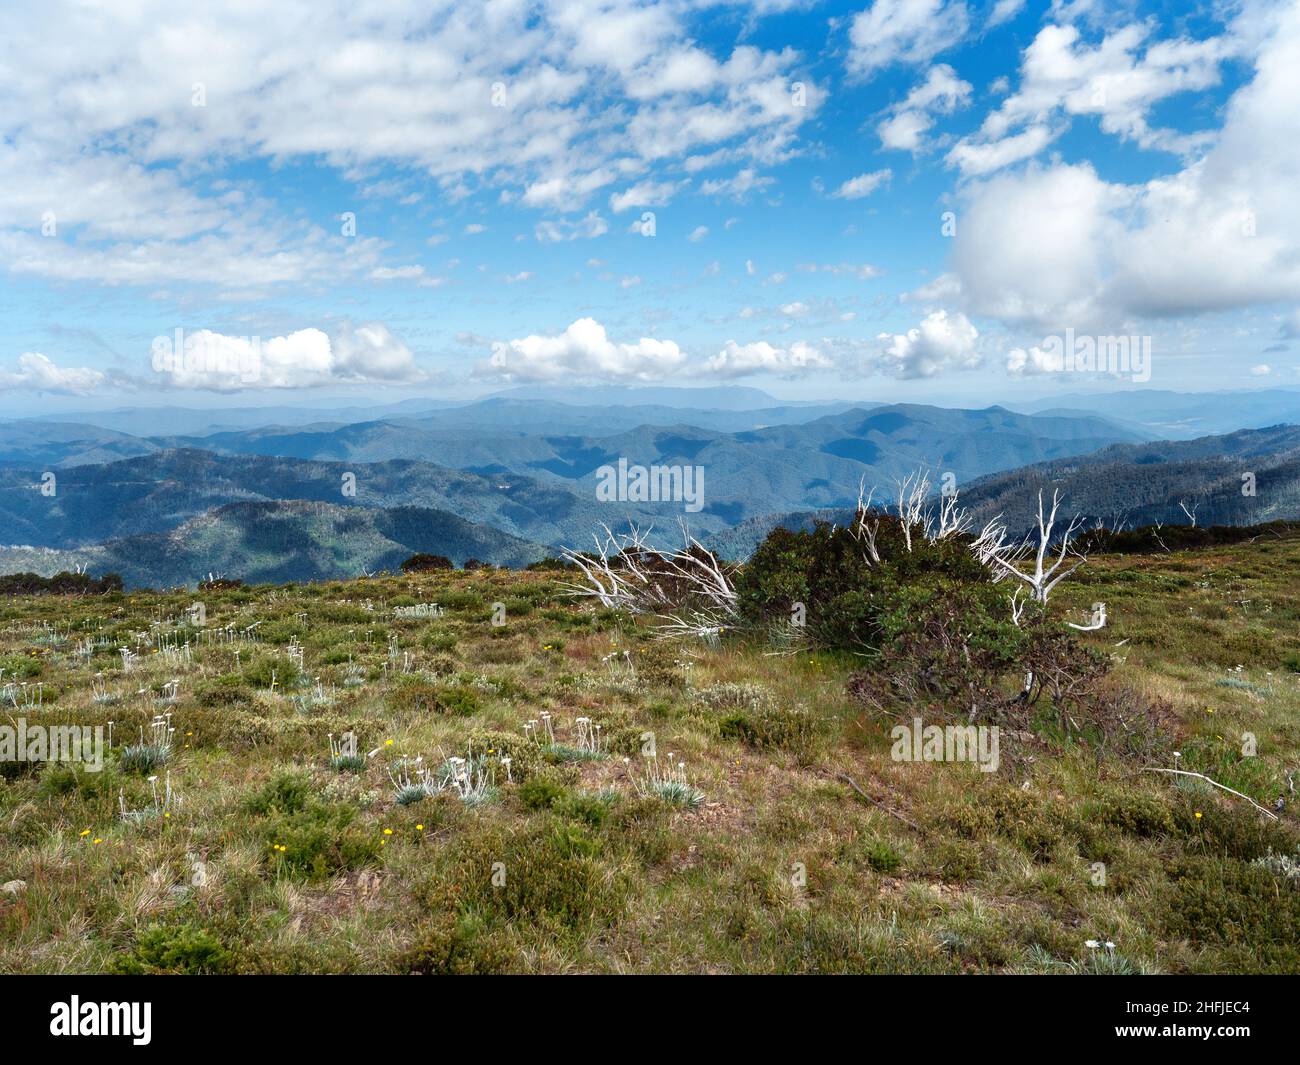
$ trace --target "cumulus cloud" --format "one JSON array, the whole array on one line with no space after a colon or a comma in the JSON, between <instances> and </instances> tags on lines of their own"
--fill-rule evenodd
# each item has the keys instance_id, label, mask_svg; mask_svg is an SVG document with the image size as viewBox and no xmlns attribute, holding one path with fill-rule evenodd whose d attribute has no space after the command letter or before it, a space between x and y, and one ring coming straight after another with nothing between
<instances>
[{"instance_id":1,"label":"cumulus cloud","mask_svg":"<svg viewBox=\"0 0 1300 1065\"><path fill-rule=\"evenodd\" d=\"M43 392L72 395L86 395L93 392L105 383L107 377L103 372L85 367L60 368L43 353L27 352L19 356L14 369L0 368L0 387L17 391Z\"/></svg>"},{"instance_id":2,"label":"cumulus cloud","mask_svg":"<svg viewBox=\"0 0 1300 1065\"><path fill-rule=\"evenodd\" d=\"M1014 348L1006 356L1006 371L1013 376L1032 376L1044 374L1055 374L1064 372L1064 347L1049 351L1035 346L1028 348Z\"/></svg>"},{"instance_id":3,"label":"cumulus cloud","mask_svg":"<svg viewBox=\"0 0 1300 1065\"><path fill-rule=\"evenodd\" d=\"M427 378L415 365L411 351L380 322L357 326L343 321L331 337L315 327L268 338L228 335L207 330L156 337L151 350L151 367L171 388L229 392L253 389L292 389L344 384L410 384Z\"/></svg>"},{"instance_id":4,"label":"cumulus cloud","mask_svg":"<svg viewBox=\"0 0 1300 1065\"><path fill-rule=\"evenodd\" d=\"M876 339L881 345L878 363L880 367L902 378L927 378L952 369L971 369L979 364L980 358L975 346L979 332L964 314L937 310L926 316L917 327L900 334L881 333Z\"/></svg>"},{"instance_id":5,"label":"cumulus cloud","mask_svg":"<svg viewBox=\"0 0 1300 1065\"><path fill-rule=\"evenodd\" d=\"M1035 125L1018 133L987 141L964 140L953 147L946 157L949 163L959 168L964 175L975 176L984 175L1010 166L1016 163L1035 156L1057 137L1061 131L1060 126L1054 129L1044 125Z\"/></svg>"},{"instance_id":6,"label":"cumulus cloud","mask_svg":"<svg viewBox=\"0 0 1300 1065\"><path fill-rule=\"evenodd\" d=\"M581 318L557 335L533 335L494 344L491 357L478 364L474 373L480 377L529 382L577 379L606 382L659 380L684 366L687 357L675 342L645 337L631 343L617 343L609 339L604 326L592 318Z\"/></svg>"},{"instance_id":7,"label":"cumulus cloud","mask_svg":"<svg viewBox=\"0 0 1300 1065\"><path fill-rule=\"evenodd\" d=\"M831 369L834 363L814 345L799 340L787 347L777 347L765 341L742 344L729 340L718 354L707 362L706 369L709 374L725 378L734 378L761 373L766 373L784 376L799 376L812 371Z\"/></svg>"},{"instance_id":8,"label":"cumulus cloud","mask_svg":"<svg viewBox=\"0 0 1300 1065\"><path fill-rule=\"evenodd\" d=\"M1054 163L1001 174L966 186L953 251L953 267L968 310L1052 331L1065 327L1115 334L1133 317L1167 317L1300 301L1300 214L1294 208L1295 175L1300 172L1300 138L1295 136L1295 102L1300 96L1300 6L1276 11L1271 31L1260 48L1253 77L1230 97L1222 129L1211 148L1170 175L1131 185L1106 181L1088 164Z\"/></svg>"},{"instance_id":9,"label":"cumulus cloud","mask_svg":"<svg viewBox=\"0 0 1300 1065\"><path fill-rule=\"evenodd\" d=\"M847 64L851 73L863 77L871 76L881 69L897 63L920 64L958 43L966 33L969 23L968 9L962 0L876 0L868 8L854 16L850 26Z\"/></svg>"},{"instance_id":10,"label":"cumulus cloud","mask_svg":"<svg viewBox=\"0 0 1300 1065\"><path fill-rule=\"evenodd\" d=\"M877 132L884 148L917 152L923 145L923 137L934 125L936 115L950 114L968 102L972 88L969 83L959 78L953 68L945 64L938 64L930 69L925 80L910 91L905 99L895 106L877 126Z\"/></svg>"}]
</instances>

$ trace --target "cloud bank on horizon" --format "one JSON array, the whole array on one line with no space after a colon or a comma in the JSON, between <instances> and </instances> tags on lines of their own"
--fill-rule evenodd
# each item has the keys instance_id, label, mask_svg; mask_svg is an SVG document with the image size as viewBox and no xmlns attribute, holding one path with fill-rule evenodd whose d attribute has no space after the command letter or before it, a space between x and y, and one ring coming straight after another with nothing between
<instances>
[{"instance_id":1,"label":"cloud bank on horizon","mask_svg":"<svg viewBox=\"0 0 1300 1065\"><path fill-rule=\"evenodd\" d=\"M283 394L327 389L472 388L514 382L748 382L816 395L887 386L902 398L941 388L993 397L1028 387L1089 388L1068 365L1043 355L1045 337L1149 338L1154 386L1218 388L1300 383L1292 347L1300 337L1300 107L1300 2L1249 0L1193 8L1086 0L879 0L869 3L552 0L231 3L187 11L160 2L89 7L56 1L10 12L0 80L0 391L8 395L123 397L142 393Z\"/></svg>"}]
</instances>

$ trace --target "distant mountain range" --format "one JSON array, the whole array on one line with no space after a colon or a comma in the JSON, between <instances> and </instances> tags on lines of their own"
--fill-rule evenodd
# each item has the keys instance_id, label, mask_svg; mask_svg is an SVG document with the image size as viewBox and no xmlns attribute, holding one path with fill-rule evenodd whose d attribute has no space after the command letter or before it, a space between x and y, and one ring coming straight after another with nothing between
<instances>
[{"instance_id":1,"label":"distant mountain range","mask_svg":"<svg viewBox=\"0 0 1300 1065\"><path fill-rule=\"evenodd\" d=\"M1106 444L1135 437L1097 417L1031 417L996 408L967 411L910 405L839 412L806 422L729 433L689 426L644 426L609 436L550 435L481 428L426 428L424 420L364 422L343 426L258 429L193 438L124 438L114 431L49 423L12 423L0 428L0 525L8 542L53 547L81 546L114 537L165 531L213 507L244 500L305 499L366 507L421 506L447 510L532 541L554 545L585 542L600 522L658 524L667 535L686 514L682 503L609 503L597 501L598 470L622 459L645 466L698 466L704 469L704 508L688 517L696 532L711 533L757 515L851 504L863 482L884 484L920 465L952 472L962 481L1033 462L1094 451ZM112 462L84 461L131 447L134 439L142 453ZM53 497L37 490L43 472L54 470L58 487ZM351 473L356 494L344 495L342 486Z\"/></svg>"},{"instance_id":2,"label":"distant mountain range","mask_svg":"<svg viewBox=\"0 0 1300 1065\"><path fill-rule=\"evenodd\" d=\"M417 507L370 509L304 501L240 502L215 509L166 532L138 534L79 549L61 550L0 547L0 572L33 571L47 576L82 564L95 574L118 572L128 588L191 586L213 573L254 583L352 578L384 569L396 570L405 559L420 551L445 555L459 566L471 558L517 568L546 556L546 548L443 511Z\"/></svg>"},{"instance_id":3,"label":"distant mountain range","mask_svg":"<svg viewBox=\"0 0 1300 1065\"><path fill-rule=\"evenodd\" d=\"M152 435L137 435L112 425L39 418L0 423L0 540L13 546L0 553L0 570L49 568L73 560L119 571L136 583L188 583L211 569L246 579L295 580L394 565L416 549L510 565L568 546L589 544L599 525L651 527L650 543L680 542L680 523L728 558L745 557L773 525L806 526L818 519L849 520L861 489L889 492L897 479L920 467L957 478L965 503L984 517L1000 512L1016 527L1029 527L1037 486L1061 486L1072 507L1103 523L1189 520L1178 505L1186 501L1201 523L1245 523L1300 516L1300 429L1284 425L1187 440L1155 442L1147 426L1151 418L1218 419L1247 416L1242 410L1300 409L1300 393L1282 390L1203 397L1161 392L1066 398L1034 415L995 407L969 411L914 404L782 403L755 389L570 389L548 387L515 390L470 403L417 399L379 409L244 408L221 412L229 427L208 433L202 421L216 411L114 412L98 421L149 427ZM604 502L596 494L599 471L620 461L643 466L698 466L704 470L704 509L687 514L683 503ZM1242 472L1255 475L1256 496L1240 495ZM320 414L338 420L295 421ZM428 536L411 523L428 520Z\"/></svg>"},{"instance_id":4,"label":"distant mountain range","mask_svg":"<svg viewBox=\"0 0 1300 1065\"><path fill-rule=\"evenodd\" d=\"M1092 454L1025 466L960 485L960 503L970 510L978 525L999 514L1017 539L1035 529L1038 491L1049 500L1054 489L1062 492L1062 516L1082 515L1087 525L1131 528L1156 523L1191 524L1184 502L1198 525L1253 525L1275 520L1300 520L1300 426L1286 425L1191 440L1108 446ZM710 533L703 542L726 558L745 558L772 528L806 529L819 520L842 523L853 520L854 507L757 515L726 529ZM1253 485L1253 495L1242 490Z\"/></svg>"},{"instance_id":5,"label":"distant mountain range","mask_svg":"<svg viewBox=\"0 0 1300 1065\"><path fill-rule=\"evenodd\" d=\"M1181 393L1167 390L1138 389L1089 395L1062 395L1019 407L1027 412L1073 415L1084 413L1100 414L1122 425L1141 428L1157 439L1186 439L1288 423L1300 423L1300 390L1276 389L1206 393Z\"/></svg>"},{"instance_id":6,"label":"distant mountain range","mask_svg":"<svg viewBox=\"0 0 1300 1065\"><path fill-rule=\"evenodd\" d=\"M365 508L414 506L447 511L531 541L558 543L585 541L600 522L654 521L654 513L634 506L615 508L538 479L508 474L484 476L408 460L369 464L307 461L263 456L231 456L193 449L163 451L103 465L84 465L57 471L56 493L50 498L39 492L40 475L35 468L0 467L0 538L11 544L69 548L134 534L165 532L216 507L236 502L306 500ZM355 495L344 495L346 474L351 474Z\"/></svg>"}]
</instances>

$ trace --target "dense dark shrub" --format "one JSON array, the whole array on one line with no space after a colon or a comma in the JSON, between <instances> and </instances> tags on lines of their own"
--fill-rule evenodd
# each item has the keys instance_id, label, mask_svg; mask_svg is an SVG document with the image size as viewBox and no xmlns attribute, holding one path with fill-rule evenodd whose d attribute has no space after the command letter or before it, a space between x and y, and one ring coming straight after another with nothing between
<instances>
[{"instance_id":1,"label":"dense dark shrub","mask_svg":"<svg viewBox=\"0 0 1300 1065\"><path fill-rule=\"evenodd\" d=\"M1300 530L1300 524L1285 520L1256 525L1246 526L1225 526L1217 525L1205 527L1172 524L1159 526L1150 525L1123 531L1113 531L1103 528L1090 530L1081 537L1078 546L1085 553L1145 554L1235 544L1260 538L1275 539L1294 537Z\"/></svg>"},{"instance_id":2,"label":"dense dark shrub","mask_svg":"<svg viewBox=\"0 0 1300 1065\"><path fill-rule=\"evenodd\" d=\"M120 592L123 588L123 579L117 574L109 573L97 578L84 574L64 571L47 578L31 572L27 572L0 576L0 594L9 595L87 595Z\"/></svg>"},{"instance_id":3,"label":"dense dark shrub","mask_svg":"<svg viewBox=\"0 0 1300 1065\"><path fill-rule=\"evenodd\" d=\"M1173 709L1109 682L1107 660L1039 613L1024 617L1020 626L981 613L982 605L973 601L968 587L957 588L903 605L885 626L894 635L890 644L870 666L849 676L849 693L879 717L909 720L919 714L930 723L998 724L1023 739L1034 733L1042 742L1085 744L1100 757L1107 754L1147 758L1168 744L1174 718Z\"/></svg>"},{"instance_id":4,"label":"dense dark shrub","mask_svg":"<svg viewBox=\"0 0 1300 1065\"><path fill-rule=\"evenodd\" d=\"M197 587L201 591L216 591L237 589L243 586L242 580L220 577L211 577L205 580L199 581Z\"/></svg>"},{"instance_id":5,"label":"dense dark shrub","mask_svg":"<svg viewBox=\"0 0 1300 1065\"><path fill-rule=\"evenodd\" d=\"M886 514L870 518L875 524L875 560L857 529L820 523L810 530L773 529L735 578L739 610L744 620L756 625L788 624L797 603L804 605L807 635L820 646L873 651L898 638L911 624L910 615L917 605L934 598L947 598L959 589L966 591L966 601L981 631L996 620L994 632L979 637L987 643L1003 635L1009 616L1004 592L994 585L987 570L971 555L966 538L956 537L930 542L913 529L910 550L902 523Z\"/></svg>"},{"instance_id":6,"label":"dense dark shrub","mask_svg":"<svg viewBox=\"0 0 1300 1065\"><path fill-rule=\"evenodd\" d=\"M402 562L400 568L405 573L417 573L444 570L450 570L454 568L452 561L445 556L425 553L417 553Z\"/></svg>"}]
</instances>

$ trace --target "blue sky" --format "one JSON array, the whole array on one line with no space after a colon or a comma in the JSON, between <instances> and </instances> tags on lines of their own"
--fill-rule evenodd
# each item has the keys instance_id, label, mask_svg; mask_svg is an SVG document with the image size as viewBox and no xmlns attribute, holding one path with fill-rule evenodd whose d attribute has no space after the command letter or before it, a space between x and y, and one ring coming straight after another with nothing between
<instances>
[{"instance_id":1,"label":"blue sky","mask_svg":"<svg viewBox=\"0 0 1300 1065\"><path fill-rule=\"evenodd\" d=\"M0 410L19 412L146 404L318 404L480 394L518 383L747 384L787 397L910 400L976 405L1098 389L1295 387L1300 309L1300 221L1292 203L1300 161L1300 11L1295 3L1169 4L924 0L823 4L785 0L751 4L502 1L476 4L227 4L189 13L159 2L96 13L57 2L12 14L11 47L0 68ZM1076 335L1149 337L1150 379L1065 368L1047 341L1069 329ZM184 367L156 357L156 338L179 335L200 355Z\"/></svg>"}]
</instances>

